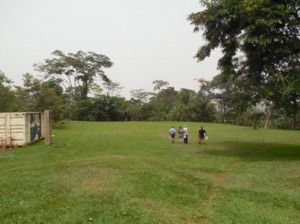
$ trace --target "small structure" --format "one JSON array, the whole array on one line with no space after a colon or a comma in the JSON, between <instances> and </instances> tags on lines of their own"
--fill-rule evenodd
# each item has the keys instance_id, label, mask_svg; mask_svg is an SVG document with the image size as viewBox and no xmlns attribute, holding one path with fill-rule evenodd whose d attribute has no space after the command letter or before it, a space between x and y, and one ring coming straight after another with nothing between
<instances>
[{"instance_id":1,"label":"small structure","mask_svg":"<svg viewBox=\"0 0 300 224\"><path fill-rule=\"evenodd\" d=\"M14 147L23 146L29 144L45 137L44 134L44 112L16 112L14 113L0 113L0 148Z\"/></svg>"}]
</instances>

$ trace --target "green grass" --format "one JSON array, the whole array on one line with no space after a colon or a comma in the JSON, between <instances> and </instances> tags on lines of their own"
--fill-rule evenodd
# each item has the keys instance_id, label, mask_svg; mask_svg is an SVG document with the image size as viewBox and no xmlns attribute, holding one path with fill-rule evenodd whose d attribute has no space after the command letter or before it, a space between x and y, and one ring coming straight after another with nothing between
<instances>
[{"instance_id":1,"label":"green grass","mask_svg":"<svg viewBox=\"0 0 300 224\"><path fill-rule=\"evenodd\" d=\"M53 130L54 137L52 146L44 146L44 141L22 148L7 150L0 150L0 224L21 223L114 223L168 223L172 224L193 223L300 223L300 132L292 131L253 129L245 127L215 124L203 124L209 134L209 141L204 145L197 145L197 131L200 124L194 123L186 123L189 128L189 144L172 144L168 137L168 130L173 125L177 126L185 124L176 122L70 122L58 127Z\"/></svg>"}]
</instances>

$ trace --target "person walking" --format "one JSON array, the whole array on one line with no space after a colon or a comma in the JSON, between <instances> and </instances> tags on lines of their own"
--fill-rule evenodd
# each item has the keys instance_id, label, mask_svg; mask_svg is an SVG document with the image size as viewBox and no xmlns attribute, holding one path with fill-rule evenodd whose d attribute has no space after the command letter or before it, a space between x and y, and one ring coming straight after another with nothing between
<instances>
[{"instance_id":1,"label":"person walking","mask_svg":"<svg viewBox=\"0 0 300 224\"><path fill-rule=\"evenodd\" d=\"M199 144L203 144L204 142L205 137L207 134L205 129L201 126L201 128L199 128L198 135L199 141L198 142Z\"/></svg>"},{"instance_id":2,"label":"person walking","mask_svg":"<svg viewBox=\"0 0 300 224\"><path fill-rule=\"evenodd\" d=\"M188 129L185 125L183 129L183 130L184 144L188 144Z\"/></svg>"},{"instance_id":3,"label":"person walking","mask_svg":"<svg viewBox=\"0 0 300 224\"><path fill-rule=\"evenodd\" d=\"M178 141L179 143L183 143L183 139L184 135L183 130L181 126L179 126L178 133Z\"/></svg>"},{"instance_id":4,"label":"person walking","mask_svg":"<svg viewBox=\"0 0 300 224\"><path fill-rule=\"evenodd\" d=\"M174 127L175 126L172 126L169 131L169 133L172 143L174 143L175 139L176 131Z\"/></svg>"}]
</instances>

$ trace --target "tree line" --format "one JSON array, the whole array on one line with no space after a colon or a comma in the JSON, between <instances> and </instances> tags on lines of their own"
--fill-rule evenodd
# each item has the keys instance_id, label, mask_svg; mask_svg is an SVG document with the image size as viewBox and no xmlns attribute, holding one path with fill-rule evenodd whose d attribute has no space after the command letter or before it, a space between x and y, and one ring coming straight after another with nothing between
<instances>
[{"instance_id":1,"label":"tree line","mask_svg":"<svg viewBox=\"0 0 300 224\"><path fill-rule=\"evenodd\" d=\"M243 95L239 95L231 89L227 91L224 89L216 89L218 79L216 78L211 81L199 79L199 91L181 88L183 89L177 90L166 81L158 80L153 80L153 92L148 92L143 89L138 89L132 90L130 99L114 94L120 86L116 82L112 90L109 85L103 89L94 83L88 86L87 95L81 95L83 91L77 92L83 87L80 85L76 87L77 91L73 89L62 87L59 81L52 77L48 80L43 79L39 79L28 73L23 75L23 86L14 86L12 81L7 78L4 73L0 72L0 112L33 111L43 111L51 108L54 122L58 122L67 119L71 120L94 121L183 121L227 123L257 127L263 127L268 119L269 125L266 127L279 128L299 128L299 126L293 126L293 118L290 114L284 107L274 107L271 118L268 113L269 107L262 103L254 106L249 106L249 104L243 100ZM300 117L299 110L296 118Z\"/></svg>"},{"instance_id":2,"label":"tree line","mask_svg":"<svg viewBox=\"0 0 300 224\"><path fill-rule=\"evenodd\" d=\"M42 74L43 79L39 79L28 73L23 75L23 86L14 86L12 82L4 73L0 72L0 112L15 111L41 111L52 108L54 121L66 119L96 121L158 121L168 120L185 121L216 122L265 127L293 129L299 128L300 108L300 9L299 2L294 0L249 0L245 1L235 0L216 0L212 1L203 0L199 2L205 7L202 11L190 14L188 19L195 28L195 32L203 30L202 35L206 43L200 47L195 57L200 61L204 60L216 48L221 49L223 55L218 62L219 73L210 81L199 78L199 90L182 89L177 90L164 80L153 80L153 92L148 92L143 89L136 89L131 91L131 99L128 100L118 94L122 88L120 84L111 80L103 71L113 66L113 62L107 56L91 52L80 51L66 54L59 50L54 51L51 58L34 65L35 70Z\"/></svg>"}]
</instances>

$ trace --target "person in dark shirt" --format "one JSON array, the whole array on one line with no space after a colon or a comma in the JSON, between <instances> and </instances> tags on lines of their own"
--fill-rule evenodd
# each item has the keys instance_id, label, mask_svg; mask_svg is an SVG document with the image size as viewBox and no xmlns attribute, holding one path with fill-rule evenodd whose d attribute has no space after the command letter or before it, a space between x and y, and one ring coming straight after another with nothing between
<instances>
[{"instance_id":1,"label":"person in dark shirt","mask_svg":"<svg viewBox=\"0 0 300 224\"><path fill-rule=\"evenodd\" d=\"M183 129L180 125L179 127L178 132L178 141L179 143L183 143L183 138L184 132L183 134Z\"/></svg>"},{"instance_id":2,"label":"person in dark shirt","mask_svg":"<svg viewBox=\"0 0 300 224\"><path fill-rule=\"evenodd\" d=\"M202 144L204 143L205 136L207 135L206 130L202 127L201 127L198 132L199 142L197 143Z\"/></svg>"}]
</instances>

